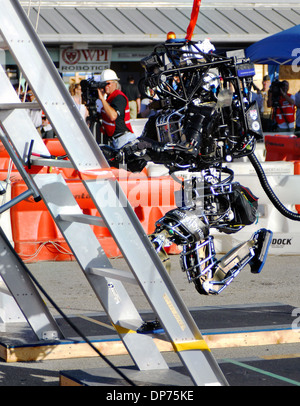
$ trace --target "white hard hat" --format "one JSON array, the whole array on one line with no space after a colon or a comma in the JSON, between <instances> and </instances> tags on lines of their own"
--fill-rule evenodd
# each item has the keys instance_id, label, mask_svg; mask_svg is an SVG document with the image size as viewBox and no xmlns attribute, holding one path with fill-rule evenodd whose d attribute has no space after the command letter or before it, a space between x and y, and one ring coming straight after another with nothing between
<instances>
[{"instance_id":1,"label":"white hard hat","mask_svg":"<svg viewBox=\"0 0 300 406\"><path fill-rule=\"evenodd\" d=\"M121 80L117 77L116 72L110 69L105 69L107 70L102 71L100 80L101 82L105 82L111 80Z\"/></svg>"}]
</instances>

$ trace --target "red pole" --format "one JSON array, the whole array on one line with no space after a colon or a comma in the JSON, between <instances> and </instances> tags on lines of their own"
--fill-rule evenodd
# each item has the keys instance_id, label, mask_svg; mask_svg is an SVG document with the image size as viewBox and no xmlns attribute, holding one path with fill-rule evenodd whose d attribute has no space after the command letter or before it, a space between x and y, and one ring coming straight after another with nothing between
<instances>
[{"instance_id":1,"label":"red pole","mask_svg":"<svg viewBox=\"0 0 300 406\"><path fill-rule=\"evenodd\" d=\"M200 8L200 6L201 0L194 0L193 7L191 15L191 17L189 25L187 29L187 34L185 39L189 40L190 41L192 37L195 26L197 21Z\"/></svg>"}]
</instances>

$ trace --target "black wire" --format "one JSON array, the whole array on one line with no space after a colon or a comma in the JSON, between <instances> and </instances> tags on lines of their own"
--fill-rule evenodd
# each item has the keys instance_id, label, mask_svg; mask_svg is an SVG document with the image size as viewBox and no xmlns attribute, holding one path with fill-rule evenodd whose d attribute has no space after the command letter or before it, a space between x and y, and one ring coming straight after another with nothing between
<instances>
[{"instance_id":1,"label":"black wire","mask_svg":"<svg viewBox=\"0 0 300 406\"><path fill-rule=\"evenodd\" d=\"M275 194L271 187L269 183L262 167L258 159L255 155L256 154L252 153L248 157L254 168L256 172L259 179L261 185L263 189L276 209L283 215L288 218L295 221L300 221L300 214L298 214L289 210L283 205Z\"/></svg>"}]
</instances>

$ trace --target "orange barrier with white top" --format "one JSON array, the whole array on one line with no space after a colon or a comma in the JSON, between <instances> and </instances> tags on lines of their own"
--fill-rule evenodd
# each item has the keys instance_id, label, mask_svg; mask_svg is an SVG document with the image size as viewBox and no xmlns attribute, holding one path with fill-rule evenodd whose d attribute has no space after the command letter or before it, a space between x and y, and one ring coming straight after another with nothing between
<instances>
[{"instance_id":1,"label":"orange barrier with white top","mask_svg":"<svg viewBox=\"0 0 300 406\"><path fill-rule=\"evenodd\" d=\"M11 208L11 216L12 234L15 250L25 262L73 260L73 256L69 249L67 244L43 202L35 202L33 198L29 198L17 204ZM147 234L151 234L154 230L156 221L168 211L175 208L174 191L179 189L180 185L169 177L148 179L135 177L128 176L119 179L119 183ZM81 209L84 214L100 216L99 215L81 180L66 180L67 184ZM107 228L91 225L96 236L108 257L117 257L122 255L117 246ZM26 190L26 185L22 180L12 183L11 194L12 199ZM169 253L178 253L175 247L169 247Z\"/></svg>"},{"instance_id":2,"label":"orange barrier with white top","mask_svg":"<svg viewBox=\"0 0 300 406\"><path fill-rule=\"evenodd\" d=\"M84 214L93 215L99 215L80 178L88 180L101 176L105 178L117 179L147 234L153 233L155 228L155 222L168 211L176 207L175 203L174 192L180 189L180 185L168 176L148 178L146 168L140 173L130 173L123 169L109 168L101 169L95 172L89 171L80 174L72 168L40 167L32 170L42 173L60 173L64 178L77 202ZM29 198L10 208L11 230L15 250L25 262L43 261L51 261L74 260L73 256L67 244L43 202L35 202L33 198ZM119 257L121 253L107 228L91 225L95 234L108 257ZM18 196L28 188L17 170L13 165L10 175L11 189L11 198ZM0 142L0 180L5 180L7 176L10 157ZM58 139L48 139L44 141L51 155L60 157L65 155L65 151ZM173 245L165 249L170 253L179 253L178 248Z\"/></svg>"},{"instance_id":3,"label":"orange barrier with white top","mask_svg":"<svg viewBox=\"0 0 300 406\"><path fill-rule=\"evenodd\" d=\"M300 139L294 135L275 134L269 135L265 135L266 160L267 161L295 161L300 160Z\"/></svg>"},{"instance_id":4,"label":"orange barrier with white top","mask_svg":"<svg viewBox=\"0 0 300 406\"><path fill-rule=\"evenodd\" d=\"M294 174L299 176L300 172L300 138L294 135L276 134L271 134L265 135L266 161L294 161ZM296 204L295 207L298 213L300 213L300 204Z\"/></svg>"}]
</instances>

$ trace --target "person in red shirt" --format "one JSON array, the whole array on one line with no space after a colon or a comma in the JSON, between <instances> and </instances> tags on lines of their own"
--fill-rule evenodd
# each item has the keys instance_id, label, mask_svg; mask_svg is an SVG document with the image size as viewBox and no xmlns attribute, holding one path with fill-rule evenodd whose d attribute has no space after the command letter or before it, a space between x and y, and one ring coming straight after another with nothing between
<instances>
[{"instance_id":1,"label":"person in red shirt","mask_svg":"<svg viewBox=\"0 0 300 406\"><path fill-rule=\"evenodd\" d=\"M112 144L114 148L120 149L126 144L133 141L137 138L133 131L130 121L130 113L128 100L126 96L122 91L118 89L119 85L119 79L114 71L110 69L107 69L102 72L100 80L102 82L102 86L98 90L99 99L102 104L102 107L100 112L102 123L101 130Z\"/></svg>"},{"instance_id":2,"label":"person in red shirt","mask_svg":"<svg viewBox=\"0 0 300 406\"><path fill-rule=\"evenodd\" d=\"M273 119L277 125L276 131L294 131L295 125L295 96L288 93L289 87L289 82L285 80L277 84L280 90L277 99L274 98L274 86L271 85L268 96L268 107L273 107Z\"/></svg>"}]
</instances>

